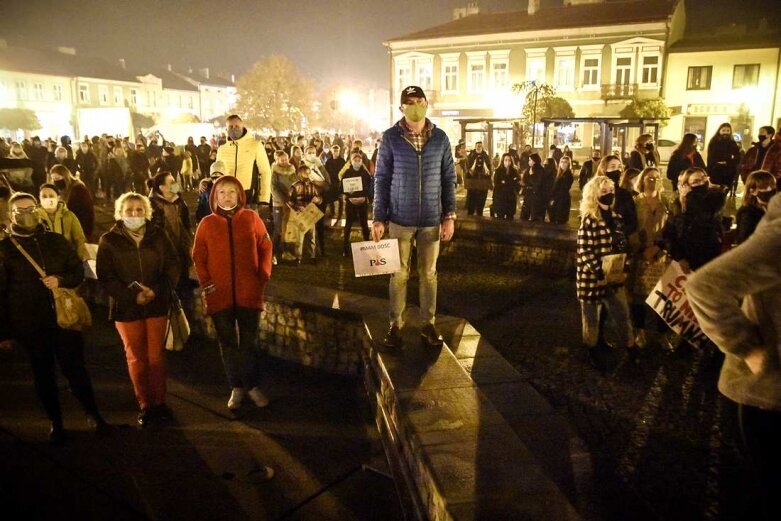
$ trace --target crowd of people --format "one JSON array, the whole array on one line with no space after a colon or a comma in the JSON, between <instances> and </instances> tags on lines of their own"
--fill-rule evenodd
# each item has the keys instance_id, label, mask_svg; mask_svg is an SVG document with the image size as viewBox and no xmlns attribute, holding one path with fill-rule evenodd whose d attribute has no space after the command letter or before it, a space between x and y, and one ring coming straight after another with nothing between
<instances>
[{"instance_id":1,"label":"crowd of people","mask_svg":"<svg viewBox=\"0 0 781 521\"><path fill-rule=\"evenodd\" d=\"M399 240L402 269L389 280L390 326L384 345L400 348L412 248L417 250L424 343L441 346L443 338L436 328L436 265L440 240L450 240L454 230L457 185L466 190L465 213L482 218L489 192L493 191L490 213L493 218L566 224L570 219L575 166L572 151L552 146L545 160L528 145L492 158L479 141L469 153L462 141L452 150L446 134L425 118L427 103L423 89L411 86L402 93L400 109L404 117L379 139L372 135L372 156L365 154L363 141L348 136L312 134L256 140L236 114L226 119L226 134L177 146L158 133L131 139L102 136L83 140L74 151L70 139L0 143L0 224L4 240L0 241L0 348L19 343L30 353L37 393L51 422L50 440L61 443L65 437L54 372L56 359L96 431L105 433L109 427L99 412L84 364L82 333L59 327L50 289L79 287L84 277L82 263L90 258L88 244L95 242L95 202L114 204L115 225L99 238L96 257L97 278L110 297L110 314L123 344L142 426L172 417L166 402L165 340L171 303L180 298L186 307L198 286L215 327L230 391L228 407L235 411L247 395L259 408L269 404L261 385L262 368L257 341L265 287L275 263L313 261L326 255L326 223L345 217L342 254L349 257L352 226L358 225L364 240L380 240L386 233ZM627 159L594 151L581 166L578 179L581 194L576 259L576 289L581 306L582 340L593 366L607 374L615 370L624 349L632 363L641 363L640 349L654 344L671 348L683 345L645 303L650 287L673 260L694 277L736 245L749 242L765 217L781 180L781 138L771 126L761 127L758 140L744 155L726 122L708 142L707 164L697 149L697 135L685 134L664 170L650 134L640 135ZM736 230L724 210L726 199L735 193L739 178L744 186L742 205L735 216ZM198 191L194 224L182 194ZM313 211L315 223L303 231L290 223ZM701 313L718 316L704 288ZM608 317L615 327L616 346L606 342L605 330ZM606 260L619 258L618 274L606 272ZM740 376L747 378L761 370L749 365ZM673 194L664 192L664 174L671 182ZM779 406L776 391L767 399ZM48 274L41 278L34 262Z\"/></svg>"}]
</instances>

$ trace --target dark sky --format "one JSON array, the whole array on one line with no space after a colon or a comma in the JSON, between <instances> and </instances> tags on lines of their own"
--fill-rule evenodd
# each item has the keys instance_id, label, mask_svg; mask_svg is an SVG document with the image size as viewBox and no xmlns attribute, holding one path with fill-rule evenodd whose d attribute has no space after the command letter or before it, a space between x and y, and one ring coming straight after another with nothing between
<instances>
[{"instance_id":1,"label":"dark sky","mask_svg":"<svg viewBox=\"0 0 781 521\"><path fill-rule=\"evenodd\" d=\"M157 67L170 63L176 68L211 66L212 71L240 74L265 55L279 53L287 55L307 75L321 85L342 79L364 85L385 87L388 83L388 56L382 41L451 20L453 8L467 5L467 0L325 0L321 1L239 0L186 1L182 0L101 0L0 0L0 38L5 38L10 45L33 47L75 46L78 53L94 55L114 60L124 56L135 69L146 64ZM501 12L525 9L528 0L480 0L479 5L483 11ZM543 0L543 6L560 4L560 0Z\"/></svg>"}]
</instances>

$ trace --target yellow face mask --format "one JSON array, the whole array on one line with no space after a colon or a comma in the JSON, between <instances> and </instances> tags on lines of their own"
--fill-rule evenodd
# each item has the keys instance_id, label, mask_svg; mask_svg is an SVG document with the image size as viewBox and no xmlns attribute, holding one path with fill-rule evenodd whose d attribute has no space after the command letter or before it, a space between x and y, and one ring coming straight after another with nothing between
<instances>
[{"instance_id":1,"label":"yellow face mask","mask_svg":"<svg viewBox=\"0 0 781 521\"><path fill-rule=\"evenodd\" d=\"M426 116L427 110L427 106L419 104L410 104L404 106L404 113L405 117L414 122L418 122L423 120Z\"/></svg>"}]
</instances>

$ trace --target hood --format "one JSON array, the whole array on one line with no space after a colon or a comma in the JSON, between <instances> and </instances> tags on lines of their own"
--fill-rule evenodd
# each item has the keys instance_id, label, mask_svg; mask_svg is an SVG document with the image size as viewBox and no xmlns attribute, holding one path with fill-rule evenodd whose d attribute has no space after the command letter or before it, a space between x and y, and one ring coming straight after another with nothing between
<instances>
[{"instance_id":1,"label":"hood","mask_svg":"<svg viewBox=\"0 0 781 521\"><path fill-rule=\"evenodd\" d=\"M216 214L218 213L218 208L216 200L217 197L218 187L225 183L234 183L238 188L238 204L234 212L244 208L246 204L246 195L240 181L234 177L230 176L223 176L215 180L210 193L209 199L209 203L211 211Z\"/></svg>"},{"instance_id":2,"label":"hood","mask_svg":"<svg viewBox=\"0 0 781 521\"><path fill-rule=\"evenodd\" d=\"M291 164L284 166L274 163L272 166L272 172L282 175L295 175L296 171L295 167Z\"/></svg>"}]
</instances>

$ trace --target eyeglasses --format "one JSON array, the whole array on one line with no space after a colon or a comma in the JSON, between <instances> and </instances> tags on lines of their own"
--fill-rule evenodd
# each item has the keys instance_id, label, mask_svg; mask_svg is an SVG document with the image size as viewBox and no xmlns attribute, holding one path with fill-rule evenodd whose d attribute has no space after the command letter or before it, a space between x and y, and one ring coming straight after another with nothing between
<instances>
[{"instance_id":1,"label":"eyeglasses","mask_svg":"<svg viewBox=\"0 0 781 521\"><path fill-rule=\"evenodd\" d=\"M27 207L14 207L12 211L13 215L18 215L31 214L36 212L37 206L31 206Z\"/></svg>"}]
</instances>

